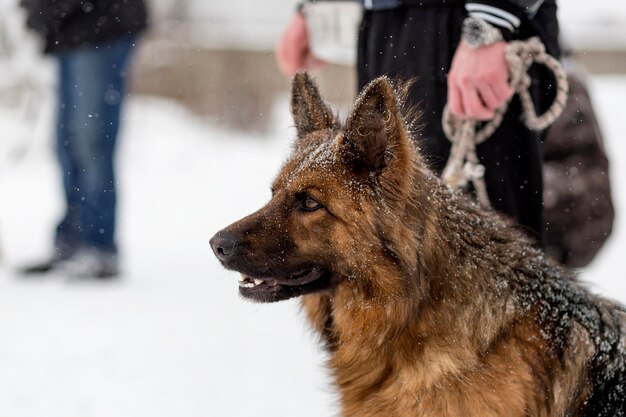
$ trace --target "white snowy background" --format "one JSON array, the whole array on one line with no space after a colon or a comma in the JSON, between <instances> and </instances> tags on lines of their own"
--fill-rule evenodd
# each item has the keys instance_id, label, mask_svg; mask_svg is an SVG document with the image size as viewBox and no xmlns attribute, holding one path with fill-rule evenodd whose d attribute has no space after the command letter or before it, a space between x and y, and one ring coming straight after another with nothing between
<instances>
[{"instance_id":1,"label":"white snowy background","mask_svg":"<svg viewBox=\"0 0 626 417\"><path fill-rule=\"evenodd\" d=\"M0 311L0 417L158 417L329 416L337 414L336 399L324 370L324 358L293 300L271 305L254 304L238 299L236 275L223 270L212 255L207 241L217 230L259 207L270 198L269 184L286 155L294 134L286 96L275 101L270 132L262 135L234 133L194 115L176 102L144 95L129 98L119 149L120 209L119 238L123 253L123 278L114 282L72 282L61 276L25 279L13 272L18 266L49 254L52 228L62 210L61 193L51 140L52 113L51 64L38 59L32 42L26 39L17 62L0 61ZM592 265L580 273L595 291L626 302L626 225L623 215L626 205L626 173L625 118L626 74L591 76L590 84L610 157L617 217L613 236ZM239 43L261 49L270 47L289 14L284 3L231 0L227 9L222 2L185 2L198 21L219 21L224 30L209 24L205 30L240 34ZM565 0L562 9L563 26L571 39L584 39L588 46L622 48L626 15L620 1ZM32 90L28 101L2 96L4 89L30 78L42 87ZM0 23L13 1L0 0ZM162 1L158 4L161 13L171 12L173 3ZM254 30L253 21L266 30Z\"/></svg>"}]
</instances>

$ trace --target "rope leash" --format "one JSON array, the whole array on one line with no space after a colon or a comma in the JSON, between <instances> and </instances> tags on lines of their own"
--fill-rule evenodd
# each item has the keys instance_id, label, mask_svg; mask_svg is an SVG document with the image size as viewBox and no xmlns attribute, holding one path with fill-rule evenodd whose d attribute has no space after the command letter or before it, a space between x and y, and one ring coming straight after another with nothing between
<instances>
[{"instance_id":1,"label":"rope leash","mask_svg":"<svg viewBox=\"0 0 626 417\"><path fill-rule=\"evenodd\" d=\"M508 44L505 50L505 58L509 67L510 83L515 92L519 96L522 107L522 121L530 130L543 130L552 124L561 114L565 106L569 90L566 73L558 61L546 52L543 44L536 36L525 41L513 41ZM501 123L511 100L509 100L494 112L494 117L477 130L478 122L470 119L456 117L450 111L448 105L444 107L442 124L444 133L452 144L450 156L442 174L442 179L447 183L456 188L466 186L469 181L473 184L479 203L484 207L490 207L489 200L484 179L485 167L479 162L476 152L476 146L482 143L494 133ZM537 115L529 90L531 81L528 71L533 63L544 65L553 73L556 81L556 96L550 107L542 115Z\"/></svg>"}]
</instances>

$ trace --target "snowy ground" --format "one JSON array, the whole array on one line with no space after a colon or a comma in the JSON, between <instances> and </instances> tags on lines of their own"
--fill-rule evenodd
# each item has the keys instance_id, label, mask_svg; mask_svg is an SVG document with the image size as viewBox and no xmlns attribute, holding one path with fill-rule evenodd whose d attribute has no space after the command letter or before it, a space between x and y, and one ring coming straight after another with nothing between
<instances>
[{"instance_id":1,"label":"snowy ground","mask_svg":"<svg viewBox=\"0 0 626 417\"><path fill-rule=\"evenodd\" d=\"M7 158L1 159L0 174L0 238L4 257L0 269L0 417L151 417L328 416L336 414L335 399L323 369L324 358L293 301L270 305L252 304L238 299L235 274L223 271L209 250L208 241L215 231L263 204L270 196L268 185L285 155L294 132L284 97L274 110L273 134L263 137L250 137L222 130L192 116L175 103L148 97L134 97L130 102L119 155L121 187L120 240L124 256L124 277L115 283L76 283L59 276L25 280L13 272L17 266L47 254L52 226L61 209L59 184L49 142L38 138L18 162L7 164ZM626 208L626 147L623 143L623 101L626 96L626 76L592 78L593 96L597 103L612 161L612 175L618 214L615 233L597 261L582 275L599 291L626 302L626 225L622 214ZM13 110L0 109L0 138L24 128Z\"/></svg>"}]
</instances>

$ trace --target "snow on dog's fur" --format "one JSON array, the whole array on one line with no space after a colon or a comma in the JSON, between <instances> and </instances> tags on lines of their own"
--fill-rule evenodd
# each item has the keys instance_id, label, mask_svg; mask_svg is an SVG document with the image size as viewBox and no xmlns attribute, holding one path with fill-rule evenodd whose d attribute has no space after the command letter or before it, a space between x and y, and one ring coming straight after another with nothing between
<instances>
[{"instance_id":1,"label":"snow on dog's fur","mask_svg":"<svg viewBox=\"0 0 626 417\"><path fill-rule=\"evenodd\" d=\"M314 82L303 72L293 79L292 107L298 133L293 151L272 186L273 199L258 211L217 233L212 240L213 251L225 267L240 272L241 296L264 303L300 296L305 313L330 353L329 366L340 395L343 417L405 417L409 416L472 417L582 416L621 417L625 412L625 308L588 293L575 279L545 258L522 233L497 214L483 210L466 197L447 188L426 166L417 151L401 109L401 98L387 77L374 80L362 92L343 126L322 99Z\"/></svg>"}]
</instances>

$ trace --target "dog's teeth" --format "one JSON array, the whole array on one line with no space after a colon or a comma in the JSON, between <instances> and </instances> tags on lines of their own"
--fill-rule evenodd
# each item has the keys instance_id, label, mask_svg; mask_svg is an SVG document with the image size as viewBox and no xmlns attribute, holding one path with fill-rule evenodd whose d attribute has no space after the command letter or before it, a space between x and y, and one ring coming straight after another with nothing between
<instances>
[{"instance_id":1,"label":"dog's teeth","mask_svg":"<svg viewBox=\"0 0 626 417\"><path fill-rule=\"evenodd\" d=\"M253 288L265 282L261 279L254 279L244 275L239 276L239 286L245 288Z\"/></svg>"}]
</instances>

